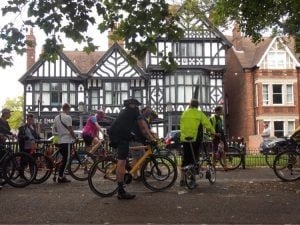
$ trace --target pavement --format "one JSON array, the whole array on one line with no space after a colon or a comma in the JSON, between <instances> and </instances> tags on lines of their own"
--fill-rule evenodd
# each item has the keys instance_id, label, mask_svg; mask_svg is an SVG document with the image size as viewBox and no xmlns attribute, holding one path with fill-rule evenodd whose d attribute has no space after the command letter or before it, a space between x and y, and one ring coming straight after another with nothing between
<instances>
[{"instance_id":1,"label":"pavement","mask_svg":"<svg viewBox=\"0 0 300 225\"><path fill-rule=\"evenodd\" d=\"M255 167L225 172L221 170L217 172L217 182L212 185L205 179L200 180L197 188L192 191L179 186L179 178L173 187L163 192L154 193L149 190L140 182L134 182L126 187L128 191L135 193L137 197L133 200L118 200L115 196L108 198L101 198L97 196L90 190L87 182L72 181L72 183L64 184L53 183L50 178L46 184L34 185L19 189L6 186L0 191L0 224L300 224L300 182L281 182L270 168L259 168Z\"/></svg>"}]
</instances>

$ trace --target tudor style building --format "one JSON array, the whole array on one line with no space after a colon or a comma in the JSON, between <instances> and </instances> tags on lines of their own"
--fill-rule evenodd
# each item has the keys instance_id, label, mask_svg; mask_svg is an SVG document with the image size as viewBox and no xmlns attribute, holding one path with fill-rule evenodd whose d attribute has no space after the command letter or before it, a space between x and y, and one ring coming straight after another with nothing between
<instances>
[{"instance_id":1,"label":"tudor style building","mask_svg":"<svg viewBox=\"0 0 300 225\"><path fill-rule=\"evenodd\" d=\"M225 85L225 100L228 107L226 114L226 121L229 135L237 137L245 137L250 149L257 149L259 144L264 122L268 122L271 129L271 136L281 137L291 134L299 124L300 108L299 100L300 74L300 64L294 52L294 44L293 39L278 37L266 37L257 45L253 44L249 38L242 37L236 25L232 36L227 38L233 43L233 47L228 51L227 56L228 68L225 74L224 87Z\"/></svg>"},{"instance_id":2,"label":"tudor style building","mask_svg":"<svg viewBox=\"0 0 300 225\"><path fill-rule=\"evenodd\" d=\"M208 19L195 20L193 16L183 9L178 9L181 19L180 25L185 31L184 38L177 42L172 42L163 37L157 38L157 54L148 53L144 62L138 62L136 66L129 63L126 52L118 43L112 44L106 52L96 52L88 54L78 51L67 51L59 52L58 58L54 63L40 59L35 63L35 47L28 47L27 52L28 71L19 80L24 86L24 113L33 113L37 115L45 127L50 127L55 116L64 102L69 102L72 108L71 112L75 126L80 127L82 123L84 112L89 113L102 107L106 114L112 117L119 113L123 105L123 100L132 97L136 98L144 104L150 105L159 113L159 117L164 119L165 123L157 125L157 130L162 137L169 130L179 128L179 117L182 111L186 109L190 100L197 90L202 110L210 114L216 105L223 104L223 78L226 68L226 50L231 47L231 43L217 30L213 28ZM159 66L163 54L171 51L179 67L174 71L168 74ZM34 36L32 32L26 38L35 42Z\"/></svg>"}]
</instances>

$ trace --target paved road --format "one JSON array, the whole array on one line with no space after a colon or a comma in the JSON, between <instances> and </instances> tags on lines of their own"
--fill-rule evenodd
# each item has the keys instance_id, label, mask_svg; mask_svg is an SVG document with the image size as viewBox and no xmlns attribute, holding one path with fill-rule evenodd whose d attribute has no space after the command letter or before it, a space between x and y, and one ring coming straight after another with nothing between
<instances>
[{"instance_id":1,"label":"paved road","mask_svg":"<svg viewBox=\"0 0 300 225\"><path fill-rule=\"evenodd\" d=\"M228 172L218 171L217 184L211 185L205 180L200 181L198 188L192 191L179 187L178 183L166 192L154 193L145 188L142 183L135 182L128 186L128 190L137 193L136 199L129 201L119 201L115 196L110 198L100 198L91 192L86 182L74 181L70 184L58 184L50 182L39 185L31 185L23 189L18 189L5 186L0 192L0 224L233 224L300 224L300 182L286 183L280 182L269 168L255 168Z\"/></svg>"}]
</instances>

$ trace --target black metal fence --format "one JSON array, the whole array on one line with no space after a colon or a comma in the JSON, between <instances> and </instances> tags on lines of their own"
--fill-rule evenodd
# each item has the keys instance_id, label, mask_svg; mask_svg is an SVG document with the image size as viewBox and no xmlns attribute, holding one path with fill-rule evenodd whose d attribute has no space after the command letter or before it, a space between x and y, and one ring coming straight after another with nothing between
<instances>
[{"instance_id":1,"label":"black metal fence","mask_svg":"<svg viewBox=\"0 0 300 225\"><path fill-rule=\"evenodd\" d=\"M258 149L247 149L247 146L244 144L243 139L239 139L235 140L231 140L228 142L229 146L233 146L240 149L242 153L242 161L241 168L256 167L266 167L270 166L267 163L266 156L260 153ZM13 149L14 153L19 151L19 147L18 143L15 141L8 144ZM44 144L52 145L52 141L43 140L39 142L40 147ZM84 143L83 141L79 141L76 145L76 149L83 147L84 147ZM272 156L268 155L268 159L271 160L276 156L274 155ZM180 164L181 158L181 154L178 154L178 161Z\"/></svg>"}]
</instances>

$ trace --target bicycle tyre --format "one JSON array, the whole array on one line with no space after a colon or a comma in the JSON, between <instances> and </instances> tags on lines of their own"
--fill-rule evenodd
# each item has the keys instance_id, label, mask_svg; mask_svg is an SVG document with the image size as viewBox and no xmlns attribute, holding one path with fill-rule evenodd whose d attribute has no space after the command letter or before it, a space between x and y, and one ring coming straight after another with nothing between
<instances>
[{"instance_id":1,"label":"bicycle tyre","mask_svg":"<svg viewBox=\"0 0 300 225\"><path fill-rule=\"evenodd\" d=\"M294 181L300 179L300 153L294 150L288 150L280 153L276 156L273 165L273 170L276 176L283 181L287 182Z\"/></svg>"},{"instance_id":2,"label":"bicycle tyre","mask_svg":"<svg viewBox=\"0 0 300 225\"><path fill-rule=\"evenodd\" d=\"M239 149L235 147L229 146L227 152L225 152L225 159L221 157L220 162L223 168L229 170L234 170L240 167L240 166L242 162L242 155L240 149Z\"/></svg>"},{"instance_id":3,"label":"bicycle tyre","mask_svg":"<svg viewBox=\"0 0 300 225\"><path fill-rule=\"evenodd\" d=\"M164 190L173 186L177 178L178 173L177 168L177 167L174 161L168 157L164 156L158 156L160 155L154 156L149 157L146 161L141 168L141 176L143 184L149 189L156 192L156 191L160 191Z\"/></svg>"},{"instance_id":4,"label":"bicycle tyre","mask_svg":"<svg viewBox=\"0 0 300 225\"><path fill-rule=\"evenodd\" d=\"M210 164L207 164L206 173L205 175L207 180L212 184L214 184L216 181L216 171L215 167Z\"/></svg>"},{"instance_id":5,"label":"bicycle tyre","mask_svg":"<svg viewBox=\"0 0 300 225\"><path fill-rule=\"evenodd\" d=\"M266 153L265 156L265 160L267 165L271 168L273 168L274 161L276 157L277 154L271 153Z\"/></svg>"},{"instance_id":6,"label":"bicycle tyre","mask_svg":"<svg viewBox=\"0 0 300 225\"><path fill-rule=\"evenodd\" d=\"M86 151L75 151L74 154L72 154L68 168L69 175L75 179L76 180L80 181L84 181L88 180L88 175L89 171L96 160L93 154L90 153Z\"/></svg>"},{"instance_id":7,"label":"bicycle tyre","mask_svg":"<svg viewBox=\"0 0 300 225\"><path fill-rule=\"evenodd\" d=\"M114 195L117 191L118 187L117 186L116 171L117 161L116 159L111 157L107 157L99 160L94 163L91 168L88 175L88 182L89 186L93 193L101 197L110 197Z\"/></svg>"},{"instance_id":8,"label":"bicycle tyre","mask_svg":"<svg viewBox=\"0 0 300 225\"><path fill-rule=\"evenodd\" d=\"M189 189L191 190L197 187L196 182L196 176L192 170L193 169L188 169L185 173L184 179L185 183L188 188Z\"/></svg>"},{"instance_id":9,"label":"bicycle tyre","mask_svg":"<svg viewBox=\"0 0 300 225\"><path fill-rule=\"evenodd\" d=\"M33 181L36 176L37 172L37 168L34 159L28 154L23 152L19 152L14 154L6 159L3 165L3 176L7 183L12 186L18 188L22 188L28 185Z\"/></svg>"},{"instance_id":10,"label":"bicycle tyre","mask_svg":"<svg viewBox=\"0 0 300 225\"><path fill-rule=\"evenodd\" d=\"M35 178L32 182L34 184L40 184L48 180L52 173L53 169L53 164L50 158L42 153L35 153L33 156L34 159L37 167L37 174Z\"/></svg>"}]
</instances>

